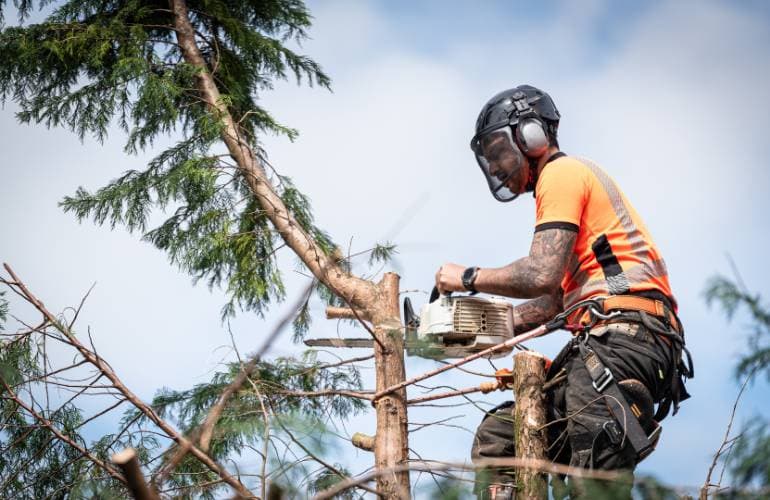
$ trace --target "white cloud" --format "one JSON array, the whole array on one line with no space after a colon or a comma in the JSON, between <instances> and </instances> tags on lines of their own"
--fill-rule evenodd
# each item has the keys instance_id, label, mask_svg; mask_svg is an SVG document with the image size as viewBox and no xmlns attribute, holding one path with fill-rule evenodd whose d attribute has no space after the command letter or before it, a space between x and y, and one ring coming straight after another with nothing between
<instances>
[{"instance_id":1,"label":"white cloud","mask_svg":"<svg viewBox=\"0 0 770 500\"><path fill-rule=\"evenodd\" d=\"M511 17L509 33L434 32L426 21L424 37L445 48L439 51L406 45L398 36L396 13L367 3L344 1L311 5L317 22L303 50L319 61L334 79L334 93L282 84L262 101L281 121L302 131L294 145L281 138L264 138L273 162L311 196L319 222L344 246L353 237L354 251L393 234L395 221L407 218L395 237L403 289L429 289L434 271L445 260L488 266L502 265L527 252L534 217L531 197L500 205L491 198L468 147L478 109L496 91L527 81L550 91L562 112L561 144L568 153L593 157L605 166L639 209L666 255L700 371L692 386L695 396L675 419L667 421L661 447L643 466L671 483L699 484L717 444L699 437L722 430L734 394L730 379L731 354L743 346L741 339L728 336L722 319L705 311L699 293L708 274L724 267L722 253L729 250L749 275L750 286L766 291L768 274L764 259L768 177L766 165L769 92L766 21L723 2L657 3L631 23L618 46L602 47L595 41L596 24L615 2L565 3L556 15L521 21L495 3L489 15ZM169 267L164 256L135 237L75 223L70 215L63 215L54 203L81 183L94 188L141 162L123 157L117 139L101 150L91 143L84 149L67 133L12 126L7 108L2 116L7 159L2 166L0 209L11 216L1 220L2 259L16 265L53 307L71 306L94 279L100 282L83 316L93 325L98 348L130 385L147 398L160 384L183 388L206 379L229 339L217 322L222 296L189 286L189 278ZM422 455L465 460L471 442L467 433L433 429L416 434L413 445ZM270 327L248 315L233 323L242 350L253 350ZM462 387L479 381L456 373L435 381ZM566 335L556 334L535 346L552 355ZM335 327L318 316L313 331L318 336L336 336ZM463 408L461 424L473 428L481 415L474 408ZM349 422L349 431L373 429L371 415ZM409 357L407 372L416 374L433 364ZM436 413L414 410L414 420L435 417ZM454 436L436 449L435 433ZM294 347L281 343L274 352L290 352ZM693 460L680 461L685 447Z\"/></svg>"}]
</instances>

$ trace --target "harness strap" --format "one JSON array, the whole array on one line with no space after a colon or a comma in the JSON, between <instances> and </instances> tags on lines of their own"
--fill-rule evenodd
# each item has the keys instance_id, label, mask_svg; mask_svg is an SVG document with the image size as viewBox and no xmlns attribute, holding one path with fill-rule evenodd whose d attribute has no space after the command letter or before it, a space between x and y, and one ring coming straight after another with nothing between
<instances>
[{"instance_id":1,"label":"harness strap","mask_svg":"<svg viewBox=\"0 0 770 500\"><path fill-rule=\"evenodd\" d=\"M650 440L640 423L638 419L638 411L634 412L622 392L611 372L604 364L594 350L588 347L587 340L579 343L580 353L592 380L594 389L599 393L607 396L606 402L610 411L622 429L624 437L628 439L637 455L639 462L654 450L654 442Z\"/></svg>"},{"instance_id":2,"label":"harness strap","mask_svg":"<svg viewBox=\"0 0 770 500\"><path fill-rule=\"evenodd\" d=\"M682 334L681 326L677 317L674 313L663 301L635 295L614 295L594 301L601 305L601 313L607 314L617 311L627 311L644 312L660 318L677 333ZM592 314L596 314L587 307L576 309L577 318L571 315L571 318L576 319L578 323L585 325L592 323Z\"/></svg>"},{"instance_id":3,"label":"harness strap","mask_svg":"<svg viewBox=\"0 0 770 500\"><path fill-rule=\"evenodd\" d=\"M629 310L642 311L661 318L664 318L677 333L680 333L679 323L676 316L662 301L634 295L619 295L615 296L611 296L605 299L602 303L605 314L615 310Z\"/></svg>"}]
</instances>

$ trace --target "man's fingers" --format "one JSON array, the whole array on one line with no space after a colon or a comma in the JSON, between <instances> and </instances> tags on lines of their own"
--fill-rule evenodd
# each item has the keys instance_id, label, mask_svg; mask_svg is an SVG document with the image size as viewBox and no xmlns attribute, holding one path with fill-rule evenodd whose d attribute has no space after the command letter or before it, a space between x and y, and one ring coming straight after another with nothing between
<instances>
[{"instance_id":1,"label":"man's fingers","mask_svg":"<svg viewBox=\"0 0 770 500\"><path fill-rule=\"evenodd\" d=\"M444 293L444 277L443 272L444 266L441 266L438 270L435 277L435 284L440 294L443 295Z\"/></svg>"},{"instance_id":2,"label":"man's fingers","mask_svg":"<svg viewBox=\"0 0 770 500\"><path fill-rule=\"evenodd\" d=\"M449 292L463 290L461 282L461 275L464 268L457 264L449 263L441 266L436 273L435 282L439 292L443 295Z\"/></svg>"}]
</instances>

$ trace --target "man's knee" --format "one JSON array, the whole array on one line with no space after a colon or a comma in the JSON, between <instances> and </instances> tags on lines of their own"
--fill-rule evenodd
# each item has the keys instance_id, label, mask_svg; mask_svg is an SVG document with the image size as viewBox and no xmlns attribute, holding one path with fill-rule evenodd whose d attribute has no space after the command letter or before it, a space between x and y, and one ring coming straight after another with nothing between
<instances>
[{"instance_id":1,"label":"man's knee","mask_svg":"<svg viewBox=\"0 0 770 500\"><path fill-rule=\"evenodd\" d=\"M488 411L476 431L471 452L472 460L482 467L477 469L475 491L477 498L485 500L506 500L513 498L514 488L513 470L505 467L483 467L483 459L507 458L515 456L513 418L514 403L510 401Z\"/></svg>"},{"instance_id":2,"label":"man's knee","mask_svg":"<svg viewBox=\"0 0 770 500\"><path fill-rule=\"evenodd\" d=\"M511 457L515 455L513 420L513 410L514 404L511 400L489 411L485 416L476 431L471 452L471 456L474 461L485 458Z\"/></svg>"}]
</instances>

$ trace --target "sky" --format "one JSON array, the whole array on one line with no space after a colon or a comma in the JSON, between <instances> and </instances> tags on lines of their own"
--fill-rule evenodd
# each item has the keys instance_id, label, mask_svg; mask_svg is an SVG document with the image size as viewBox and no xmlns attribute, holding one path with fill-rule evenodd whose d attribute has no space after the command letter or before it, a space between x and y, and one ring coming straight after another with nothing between
<instances>
[{"instance_id":1,"label":"sky","mask_svg":"<svg viewBox=\"0 0 770 500\"><path fill-rule=\"evenodd\" d=\"M297 141L267 135L261 139L273 164L311 198L317 221L341 244L362 251L376 242L393 241L399 249L391 268L402 276L401 286L418 306L425 302L436 269L445 262L496 268L527 254L534 224L534 201L528 195L506 205L493 200L468 146L479 110L492 94L527 82L549 92L562 114L559 136L562 151L596 160L617 182L644 219L667 262L697 374L687 387L693 395L676 417L666 419L660 446L638 469L673 485L699 487L724 434L739 385L732 370L747 341L746 318L727 323L719 311L706 308L702 293L707 279L717 273L730 275L729 255L750 289L770 298L770 275L767 264L770 171L767 167L770 145L764 134L770 126L770 9L765 2L690 1L472 2L309 1L315 22L300 50L318 61L332 78L332 92L281 81L260 101L280 121L301 131ZM4 154L0 172L0 255L53 310L77 304L92 284L97 283L81 315L99 349L128 386L148 401L160 386L182 389L207 380L222 362L234 360L227 329L218 315L227 298L172 267L160 252L134 234L78 222L56 204L80 185L94 190L129 169L142 167L153 152L133 158L122 153L123 136L117 131L102 145L89 138L82 143L70 132L16 124L10 101L0 112L0 132ZM472 432L434 425L412 435L411 447L422 456L459 462L468 458ZM277 307L264 320L247 313L239 315L230 326L241 351L255 350L286 308ZM473 430L482 416L476 407L410 410L410 421L420 423L460 415L450 423ZM741 400L736 421L741 424L759 413L770 417L767 384L759 380ZM366 332L324 320L322 306L315 304L311 337L363 336ZM529 345L553 357L568 337L562 331ZM341 433L375 432L372 412L345 422ZM448 374L434 384L466 388L480 381L468 374ZM342 444L339 459L355 465L371 460L366 454ZM275 355L299 353L287 330L270 352ZM406 374L414 376L435 366L435 362L409 357ZM289 303L305 281L289 272ZM492 404L503 400L506 394L481 397ZM30 311L14 302L20 317ZM489 364L476 363L473 369L490 370ZM107 418L99 422L105 429L114 423ZM353 350L328 355L364 354Z\"/></svg>"}]
</instances>

